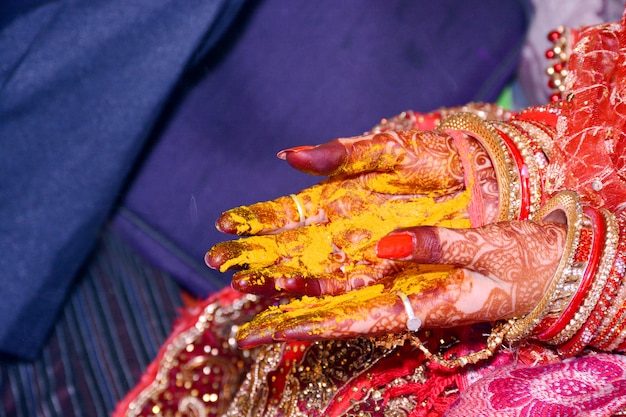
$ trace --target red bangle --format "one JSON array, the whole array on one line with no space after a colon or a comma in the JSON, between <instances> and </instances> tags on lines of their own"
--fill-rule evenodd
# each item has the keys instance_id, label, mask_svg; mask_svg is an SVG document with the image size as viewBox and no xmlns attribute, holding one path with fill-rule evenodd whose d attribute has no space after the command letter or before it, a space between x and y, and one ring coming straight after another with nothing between
<instances>
[{"instance_id":1,"label":"red bangle","mask_svg":"<svg viewBox=\"0 0 626 417\"><path fill-rule=\"evenodd\" d=\"M538 107L532 107L526 110L519 112L514 118L518 120L531 121L537 121L550 126L556 127L557 122L559 113L558 104L549 105Z\"/></svg>"},{"instance_id":2,"label":"red bangle","mask_svg":"<svg viewBox=\"0 0 626 417\"><path fill-rule=\"evenodd\" d=\"M530 180L528 168L524 161L521 153L511 138L501 130L496 127L496 130L504 142L517 167L520 183L520 197L521 203L519 211L518 219L528 219L530 212Z\"/></svg>"},{"instance_id":3,"label":"red bangle","mask_svg":"<svg viewBox=\"0 0 626 417\"><path fill-rule=\"evenodd\" d=\"M591 243L588 258L580 283L576 292L565 309L557 319L545 330L536 336L537 340L546 341L558 336L572 320L591 286L595 274L597 270L603 247L605 232L605 227L604 220L601 215L597 210L587 206L583 208L584 212L591 221L593 230L593 239ZM584 228L581 232L581 240L576 252L575 259L576 262L583 262L583 258L586 258L588 247L588 240L583 233L588 230Z\"/></svg>"}]
</instances>

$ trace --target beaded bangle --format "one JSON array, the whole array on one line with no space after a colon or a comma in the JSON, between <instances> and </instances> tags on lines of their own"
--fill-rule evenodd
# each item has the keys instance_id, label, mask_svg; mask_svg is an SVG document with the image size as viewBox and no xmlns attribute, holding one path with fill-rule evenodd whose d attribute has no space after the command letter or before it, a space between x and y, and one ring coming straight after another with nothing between
<instances>
[{"instance_id":1,"label":"beaded bangle","mask_svg":"<svg viewBox=\"0 0 626 417\"><path fill-rule=\"evenodd\" d=\"M566 270L572 265L576 248L578 247L583 220L583 212L580 200L577 194L571 191L561 191L546 203L537 213L536 218L547 221L560 221L567 224L567 234L563 253L555 274L543 297L531 312L525 316L517 319L512 323L506 337L507 342L516 342L530 335L535 328L546 315L558 310L557 305L567 291L566 280L569 276Z\"/></svg>"},{"instance_id":2,"label":"beaded bangle","mask_svg":"<svg viewBox=\"0 0 626 417\"><path fill-rule=\"evenodd\" d=\"M514 158L517 165L520 182L521 204L519 215L519 219L532 219L539 208L541 200L541 179L538 166L534 158L534 152L527 137L514 127L506 123L493 122L492 125L498 130Z\"/></svg>"},{"instance_id":3,"label":"beaded bangle","mask_svg":"<svg viewBox=\"0 0 626 417\"><path fill-rule=\"evenodd\" d=\"M518 120L512 120L508 123L524 134L533 153L533 159L537 167L537 171L539 178L539 205L541 205L547 196L544 189L545 177L549 162L548 156L552 150L552 148L556 134L555 130L538 122L534 122Z\"/></svg>"},{"instance_id":4,"label":"beaded bangle","mask_svg":"<svg viewBox=\"0 0 626 417\"><path fill-rule=\"evenodd\" d=\"M535 159L540 170L544 171L549 163L549 157L552 151L554 144L554 138L556 135L556 130L553 128L536 121L513 119L509 123L522 131L527 132L527 136L530 144L534 151Z\"/></svg>"},{"instance_id":5,"label":"beaded bangle","mask_svg":"<svg viewBox=\"0 0 626 417\"><path fill-rule=\"evenodd\" d=\"M598 240L604 242L604 247L601 256L596 263L597 270L591 274L593 281L590 288L583 301L578 304L579 306L574 316L559 334L547 342L556 346L564 343L572 338L588 319L599 300L607 282L609 274L615 258L617 246L618 230L617 222L612 214L606 210L602 210L602 215L606 228L603 240L598 235Z\"/></svg>"},{"instance_id":6,"label":"beaded bangle","mask_svg":"<svg viewBox=\"0 0 626 417\"><path fill-rule=\"evenodd\" d=\"M578 246L575 251L573 262L563 273L567 275L565 279L567 289L561 293L559 300L553 303L553 311L549 312L535 330L533 337L541 341L547 341L558 335L572 319L579 305L591 286L602 247L602 240L599 239L604 231L604 224L600 233L597 219L593 223L593 233L590 228L592 221L584 218Z\"/></svg>"},{"instance_id":7,"label":"beaded bangle","mask_svg":"<svg viewBox=\"0 0 626 417\"><path fill-rule=\"evenodd\" d=\"M598 326L597 333L591 342L592 346L601 350L605 350L611 343L615 333L620 327L619 323L623 322L626 311L626 282L624 282L624 277L626 273L626 254L622 251L626 250L626 242L620 242L616 259L609 281L616 283L615 294L610 300L609 307L602 310L603 318L602 323Z\"/></svg>"},{"instance_id":8,"label":"beaded bangle","mask_svg":"<svg viewBox=\"0 0 626 417\"><path fill-rule=\"evenodd\" d=\"M519 208L517 202L519 202L519 183L514 165L507 151L507 147L495 129L484 121L479 117L470 113L459 113L448 117L443 120L438 127L438 130L446 131L450 129L463 131L475 138L483 147L488 154L495 169L499 192L499 214L498 221L503 221L512 220L518 218L519 212Z\"/></svg>"},{"instance_id":9,"label":"beaded bangle","mask_svg":"<svg viewBox=\"0 0 626 417\"><path fill-rule=\"evenodd\" d=\"M625 330L626 322L626 317L623 321L617 324L615 333L616 333L614 338L611 342L607 347L607 351L624 351L626 348L626 328Z\"/></svg>"},{"instance_id":10,"label":"beaded bangle","mask_svg":"<svg viewBox=\"0 0 626 417\"><path fill-rule=\"evenodd\" d=\"M616 258L610 276L609 280L617 283L616 295L610 303L610 309L603 311L604 319L598 329L597 334L592 342L593 347L603 350L608 350L616 347L614 341L619 338L626 318L626 282L624 278L626 275L626 220L621 217L618 221L620 232L620 241L616 250Z\"/></svg>"},{"instance_id":11,"label":"beaded bangle","mask_svg":"<svg viewBox=\"0 0 626 417\"><path fill-rule=\"evenodd\" d=\"M619 246L617 247L615 256L611 270L605 286L598 301L589 317L580 331L564 345L558 348L559 353L563 356L567 357L576 355L586 346L590 344L598 334L599 336L610 322L619 309L623 302L623 297L626 292L622 291L622 297L618 297L624 274L624 262L623 255L619 252L623 250L624 242L620 242ZM614 223L614 216L604 213L607 220L607 224Z\"/></svg>"},{"instance_id":12,"label":"beaded bangle","mask_svg":"<svg viewBox=\"0 0 626 417\"><path fill-rule=\"evenodd\" d=\"M605 331L597 336L591 345L601 350L608 351L610 347L614 345L615 338L618 338L623 331L623 328L626 322L626 306L622 305L618 310L617 313L610 322L610 326L605 329Z\"/></svg>"},{"instance_id":13,"label":"beaded bangle","mask_svg":"<svg viewBox=\"0 0 626 417\"><path fill-rule=\"evenodd\" d=\"M496 130L506 146L515 165L517 174L516 183L519 184L519 189L518 193L519 199L511 202L512 209L517 215L516 219L527 219L529 214L530 204L530 180L526 166L520 150L516 147L511 138L501 131L496 128Z\"/></svg>"}]
</instances>

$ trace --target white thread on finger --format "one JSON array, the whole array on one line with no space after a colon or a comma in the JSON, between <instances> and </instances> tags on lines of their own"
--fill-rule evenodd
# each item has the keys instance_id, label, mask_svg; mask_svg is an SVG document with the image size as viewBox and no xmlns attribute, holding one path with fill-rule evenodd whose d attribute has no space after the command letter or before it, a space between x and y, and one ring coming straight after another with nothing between
<instances>
[{"instance_id":1,"label":"white thread on finger","mask_svg":"<svg viewBox=\"0 0 626 417\"><path fill-rule=\"evenodd\" d=\"M297 195L293 194L289 195L294 202L297 208L299 216L299 223L300 227L304 227L306 224L305 222L306 220L303 207Z\"/></svg>"},{"instance_id":2,"label":"white thread on finger","mask_svg":"<svg viewBox=\"0 0 626 417\"><path fill-rule=\"evenodd\" d=\"M396 293L403 303L407 317L406 326L409 331L418 331L422 325L422 321L416 316L412 306L407 296L403 292Z\"/></svg>"}]
</instances>

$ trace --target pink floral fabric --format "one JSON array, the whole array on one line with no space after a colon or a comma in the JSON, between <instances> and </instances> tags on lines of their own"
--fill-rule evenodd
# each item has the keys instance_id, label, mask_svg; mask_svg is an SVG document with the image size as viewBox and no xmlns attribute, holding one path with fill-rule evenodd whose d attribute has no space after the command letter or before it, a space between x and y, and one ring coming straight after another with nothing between
<instances>
[{"instance_id":1,"label":"pink floral fabric","mask_svg":"<svg viewBox=\"0 0 626 417\"><path fill-rule=\"evenodd\" d=\"M502 368L478 381L466 390L444 415L448 417L487 416L524 416L531 417L554 416L566 417L583 416L611 416L626 408L626 358L619 355L596 354L538 366L527 366L521 367L513 365Z\"/></svg>"}]
</instances>

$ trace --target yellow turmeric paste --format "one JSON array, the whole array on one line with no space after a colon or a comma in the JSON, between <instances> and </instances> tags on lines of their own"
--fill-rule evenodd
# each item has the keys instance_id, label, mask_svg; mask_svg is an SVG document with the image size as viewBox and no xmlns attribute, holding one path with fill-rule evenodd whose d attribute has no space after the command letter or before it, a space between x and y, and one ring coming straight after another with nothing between
<instances>
[{"instance_id":1,"label":"yellow turmeric paste","mask_svg":"<svg viewBox=\"0 0 626 417\"><path fill-rule=\"evenodd\" d=\"M471 225L466 216L470 195L470 191L464 191L445 201L437 201L433 198L425 196L411 199L391 199L378 206L371 207L366 211L356 212L354 217L337 219L326 224L309 226L286 232L285 240L278 243L275 236L260 236L244 239L251 248L223 266L223 270L234 264L247 264L251 268L264 268L277 263L310 272L304 275L322 276L327 273L334 246L342 249L352 263L344 264L342 271L346 273L363 266L357 261L362 261L368 246L372 247L379 239L397 228L432 225L456 228L466 228ZM346 319L355 320L365 320L373 301L378 305L392 305L398 302L397 292L409 295L416 294L443 285L452 267L439 265L422 265L410 264L396 276L391 288L385 288L383 284L376 284L357 289L341 295L294 299L285 304L269 308L255 317L251 322L240 327L237 339L247 338L251 326L257 329L265 329L268 335L277 329L289 325L289 320L304 316L310 324L317 321L325 323L323 328L310 327L311 335L330 330L328 320L330 314L338 324ZM365 239L350 240L352 230L359 236L367 235Z\"/></svg>"},{"instance_id":2,"label":"yellow turmeric paste","mask_svg":"<svg viewBox=\"0 0 626 417\"><path fill-rule=\"evenodd\" d=\"M256 316L252 321L241 325L237 335L238 339L246 338L249 334L250 326L259 329L267 329L268 335L275 331L291 324L290 320L305 316L308 323L320 322L323 326L309 326L308 332L313 335L327 332L333 329L332 320L338 323L348 320L354 321L365 320L369 315L371 306L391 306L398 302L398 291L408 295L415 294L441 286L445 281L451 268L450 266L417 266L404 271L397 276L391 289L385 289L384 284L377 284L357 289L341 295L318 297L311 297L305 296L300 299L295 299L285 304L270 307Z\"/></svg>"},{"instance_id":3,"label":"yellow turmeric paste","mask_svg":"<svg viewBox=\"0 0 626 417\"><path fill-rule=\"evenodd\" d=\"M288 269L308 271L306 275L318 276L330 272L329 268L333 267L331 256L341 250L353 263L345 265L343 271L347 272L367 260L366 248L373 246L381 238L397 228L432 225L457 228L466 228L470 225L466 215L470 194L467 190L445 201L435 201L433 197L424 196L413 198L393 198L365 210L354 210L354 215L349 218L338 218L324 224L313 225L284 232L279 236L253 236L236 241L238 246L243 246L243 250L221 265L220 270L223 272L236 265L246 265L248 269L266 268L279 263ZM337 191L332 197L335 201L343 197L336 195L344 191Z\"/></svg>"}]
</instances>

